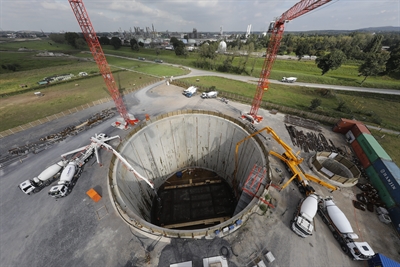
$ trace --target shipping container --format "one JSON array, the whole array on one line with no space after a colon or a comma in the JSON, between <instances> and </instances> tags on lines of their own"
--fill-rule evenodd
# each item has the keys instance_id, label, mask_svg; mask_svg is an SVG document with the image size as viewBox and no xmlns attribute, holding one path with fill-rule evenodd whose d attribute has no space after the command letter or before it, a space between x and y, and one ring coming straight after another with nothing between
<instances>
[{"instance_id":1,"label":"shipping container","mask_svg":"<svg viewBox=\"0 0 400 267\"><path fill-rule=\"evenodd\" d=\"M371 134L371 133L368 129L364 124L358 123L360 124L355 124L351 129L351 131L355 137L356 138L361 134Z\"/></svg>"},{"instance_id":2,"label":"shipping container","mask_svg":"<svg viewBox=\"0 0 400 267\"><path fill-rule=\"evenodd\" d=\"M362 134L357 137L357 140L359 144L368 158L371 163L375 162L378 158L383 158L383 159L391 161L392 160L390 157L373 136L369 134Z\"/></svg>"},{"instance_id":3,"label":"shipping container","mask_svg":"<svg viewBox=\"0 0 400 267\"><path fill-rule=\"evenodd\" d=\"M389 258L380 253L376 253L372 258L368 260L368 267L400 267L400 263L397 262L392 259Z\"/></svg>"},{"instance_id":4,"label":"shipping container","mask_svg":"<svg viewBox=\"0 0 400 267\"><path fill-rule=\"evenodd\" d=\"M393 225L399 234L400 234L400 206L398 205L395 206L388 209L390 218L391 218L392 222Z\"/></svg>"},{"instance_id":5,"label":"shipping container","mask_svg":"<svg viewBox=\"0 0 400 267\"><path fill-rule=\"evenodd\" d=\"M378 192L378 194L380 198L385 204L387 208L389 208L395 206L396 204L395 202L386 188L372 165L365 170L370 182Z\"/></svg>"},{"instance_id":6,"label":"shipping container","mask_svg":"<svg viewBox=\"0 0 400 267\"><path fill-rule=\"evenodd\" d=\"M342 118L333 126L333 131L339 133L345 134L357 123L362 123L354 120L350 120Z\"/></svg>"},{"instance_id":7,"label":"shipping container","mask_svg":"<svg viewBox=\"0 0 400 267\"><path fill-rule=\"evenodd\" d=\"M356 155L364 169L368 168L371 164L368 158L361 147L358 143L357 140L354 140L351 144L351 146L353 150L355 155Z\"/></svg>"},{"instance_id":8,"label":"shipping container","mask_svg":"<svg viewBox=\"0 0 400 267\"><path fill-rule=\"evenodd\" d=\"M385 160L383 159L377 159L373 164L373 166L376 172L387 189L393 200L400 205L400 169L394 162Z\"/></svg>"}]
</instances>

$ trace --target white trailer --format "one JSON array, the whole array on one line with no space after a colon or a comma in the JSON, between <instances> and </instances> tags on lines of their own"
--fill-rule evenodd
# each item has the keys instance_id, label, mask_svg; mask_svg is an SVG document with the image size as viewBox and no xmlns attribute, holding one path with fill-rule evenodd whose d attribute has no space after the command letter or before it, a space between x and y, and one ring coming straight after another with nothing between
<instances>
[{"instance_id":1,"label":"white trailer","mask_svg":"<svg viewBox=\"0 0 400 267\"><path fill-rule=\"evenodd\" d=\"M39 192L42 189L47 186L54 182L59 176L62 169L66 166L67 162L67 161L62 160L55 164L54 164L47 168L43 171L36 177L30 180L27 180L23 182L18 186L22 192L23 192L28 195Z\"/></svg>"},{"instance_id":2,"label":"white trailer","mask_svg":"<svg viewBox=\"0 0 400 267\"><path fill-rule=\"evenodd\" d=\"M183 95L185 95L186 97L190 97L189 98L195 94L196 94L197 88L194 86L190 86L189 88L183 91Z\"/></svg>"},{"instance_id":3,"label":"white trailer","mask_svg":"<svg viewBox=\"0 0 400 267\"><path fill-rule=\"evenodd\" d=\"M334 238L339 242L342 249L345 253L352 257L353 260L368 260L374 256L375 254L373 250L367 242L354 242L354 239L358 239L358 235L354 233L350 223L345 215L336 205L333 201L331 197L320 200L318 206L318 213L321 217L324 223L326 223L333 234Z\"/></svg>"},{"instance_id":4,"label":"white trailer","mask_svg":"<svg viewBox=\"0 0 400 267\"><path fill-rule=\"evenodd\" d=\"M281 81L284 82L293 83L297 81L297 78L295 77L283 77Z\"/></svg>"},{"instance_id":5,"label":"white trailer","mask_svg":"<svg viewBox=\"0 0 400 267\"><path fill-rule=\"evenodd\" d=\"M313 220L318 210L318 206L319 196L315 194L311 194L306 198L301 199L294 214L294 218L291 222L291 227L294 232L300 236L304 238L313 234L314 227L313 224Z\"/></svg>"},{"instance_id":6,"label":"white trailer","mask_svg":"<svg viewBox=\"0 0 400 267\"><path fill-rule=\"evenodd\" d=\"M213 91L209 92L203 92L201 96L201 98L205 99L206 98L216 98L218 94L218 92L216 91Z\"/></svg>"},{"instance_id":7,"label":"white trailer","mask_svg":"<svg viewBox=\"0 0 400 267\"><path fill-rule=\"evenodd\" d=\"M182 94L185 95L187 94L185 93L191 92L189 91L194 90L192 89L196 87L192 86L190 86L190 87L184 90L183 90Z\"/></svg>"}]
</instances>

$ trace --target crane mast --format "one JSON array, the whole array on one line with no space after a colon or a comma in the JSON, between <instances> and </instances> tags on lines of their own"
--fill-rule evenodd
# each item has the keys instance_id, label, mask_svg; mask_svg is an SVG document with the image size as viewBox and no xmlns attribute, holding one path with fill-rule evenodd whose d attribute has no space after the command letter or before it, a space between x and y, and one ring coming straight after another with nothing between
<instances>
[{"instance_id":1,"label":"crane mast","mask_svg":"<svg viewBox=\"0 0 400 267\"><path fill-rule=\"evenodd\" d=\"M252 116L255 122L261 122L263 118L257 115L262 99L264 92L268 90L269 79L268 79L278 52L283 35L285 22L287 22L302 15L315 9L333 0L302 0L296 4L291 8L280 16L276 21L271 22L268 32L271 33L269 43L267 49L266 55L260 75L259 80L257 86L255 95L253 99L251 109L248 115Z\"/></svg>"},{"instance_id":2,"label":"crane mast","mask_svg":"<svg viewBox=\"0 0 400 267\"><path fill-rule=\"evenodd\" d=\"M125 122L125 128L129 124L135 124L138 120L130 118L125 106L121 95L116 84L113 76L94 29L82 0L68 0L75 16L82 31L84 37L90 49L95 61L106 84L111 96L113 99L116 106L118 112Z\"/></svg>"}]
</instances>

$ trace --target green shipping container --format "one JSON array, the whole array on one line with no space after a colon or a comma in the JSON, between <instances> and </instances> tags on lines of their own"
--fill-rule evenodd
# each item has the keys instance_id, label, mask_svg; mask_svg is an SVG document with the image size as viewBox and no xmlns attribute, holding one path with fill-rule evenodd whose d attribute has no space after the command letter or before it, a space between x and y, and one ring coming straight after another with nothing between
<instances>
[{"instance_id":1,"label":"green shipping container","mask_svg":"<svg viewBox=\"0 0 400 267\"><path fill-rule=\"evenodd\" d=\"M364 152L367 156L371 163L375 162L378 158L380 158L391 161L392 160L388 154L385 151L378 142L372 135L368 134L360 134L357 138L357 140Z\"/></svg>"},{"instance_id":2,"label":"green shipping container","mask_svg":"<svg viewBox=\"0 0 400 267\"><path fill-rule=\"evenodd\" d=\"M368 175L370 182L378 192L378 194L382 201L386 204L387 208L389 208L395 206L396 204L390 195L384 184L382 182L379 176L376 172L372 165L366 169L365 170L366 174Z\"/></svg>"}]
</instances>

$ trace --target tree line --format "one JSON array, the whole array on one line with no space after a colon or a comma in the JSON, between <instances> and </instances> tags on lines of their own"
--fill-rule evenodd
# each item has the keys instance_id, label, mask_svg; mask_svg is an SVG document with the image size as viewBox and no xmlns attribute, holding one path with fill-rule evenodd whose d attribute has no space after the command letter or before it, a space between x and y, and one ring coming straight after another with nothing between
<instances>
[{"instance_id":1,"label":"tree line","mask_svg":"<svg viewBox=\"0 0 400 267\"><path fill-rule=\"evenodd\" d=\"M302 34L298 35L288 34L283 36L278 53L278 55L294 55L300 60L305 56L316 56L315 63L323 75L332 70L338 69L343 64L347 62L356 62L359 66L359 75L364 77L363 83L369 76L388 75L393 78L400 79L400 33L377 34L365 33L352 33L348 35L306 35ZM269 36L262 36L252 35L245 41L240 37L232 41L227 41L227 49L226 58L220 66L215 64L215 51L217 51L219 42L211 42L199 48L199 56L202 60L196 63L197 67L212 69L240 74L253 74L255 61L249 71L246 69L246 65L249 61L249 55L254 51L259 51L268 47L269 40ZM232 66L233 60L236 56L241 58L236 66Z\"/></svg>"},{"instance_id":2,"label":"tree line","mask_svg":"<svg viewBox=\"0 0 400 267\"><path fill-rule=\"evenodd\" d=\"M278 55L294 55L300 60L305 56L316 56L315 62L323 75L332 70L338 69L343 64L347 62L356 62L359 66L359 75L364 77L363 83L369 76L388 75L393 78L400 79L400 33L383 33L379 34L356 32L355 33L335 35L301 34L294 34L290 33L284 34L280 44ZM269 42L269 36L252 35L245 39L241 36L234 39L226 40L227 46L227 51L221 65L216 63L216 59L220 56L217 52L220 41L205 42L198 47L198 56L195 66L201 68L239 74L253 74L256 58L249 57L253 51L265 51ZM72 32L68 32L64 34L51 34L50 37L54 42L67 43L75 48L82 49L87 47L82 35ZM175 55L188 57L188 53L182 40L172 37L169 43L174 46ZM121 39L117 37L108 38L102 35L99 39L100 45L111 45L117 50L123 45ZM138 51L145 45L133 38L126 43L131 47L132 51ZM233 63L235 58L239 59L236 64ZM385 45L388 49L382 49ZM160 49L156 49L158 54Z\"/></svg>"}]
</instances>

